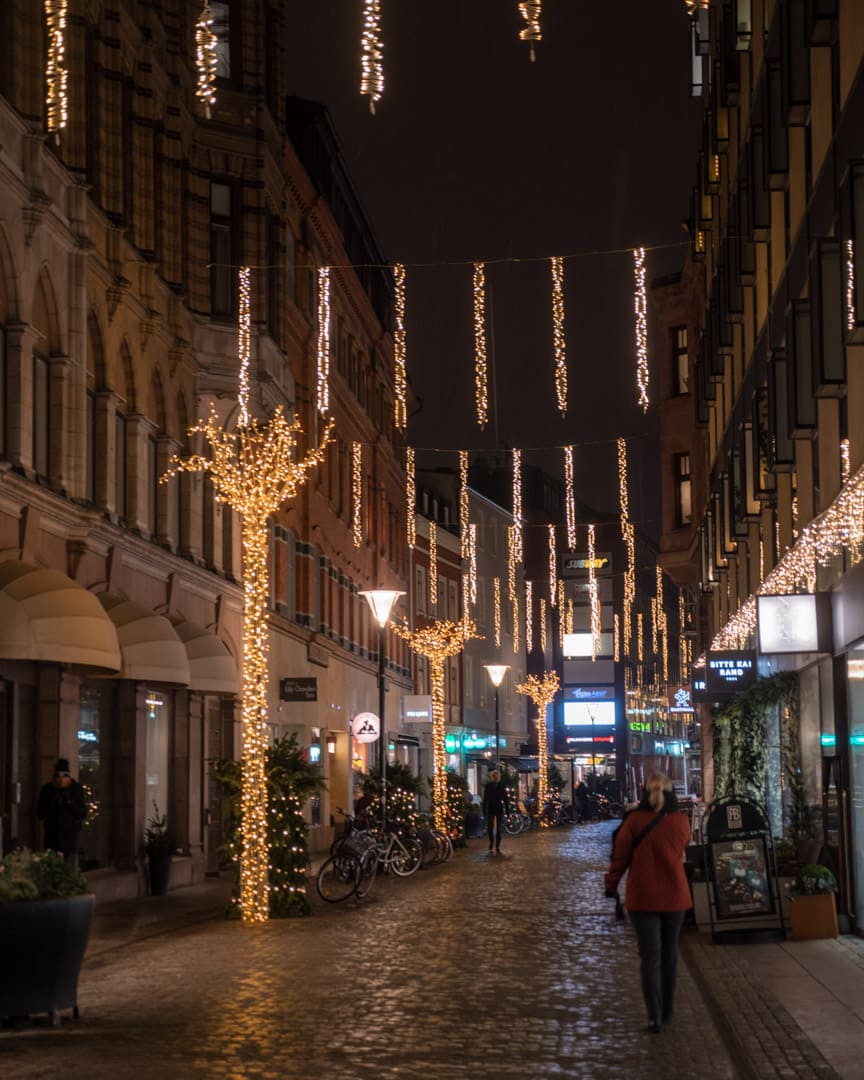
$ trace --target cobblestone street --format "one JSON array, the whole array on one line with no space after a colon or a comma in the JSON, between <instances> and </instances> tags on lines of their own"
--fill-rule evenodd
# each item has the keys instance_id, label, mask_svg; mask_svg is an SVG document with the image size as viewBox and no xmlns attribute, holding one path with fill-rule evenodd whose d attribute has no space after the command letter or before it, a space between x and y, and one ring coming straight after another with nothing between
<instances>
[{"instance_id":1,"label":"cobblestone street","mask_svg":"<svg viewBox=\"0 0 864 1080\"><path fill-rule=\"evenodd\" d=\"M658 1036L646 1033L632 930L615 923L611 903L603 898L600 871L606 862L613 823L533 834L511 839L502 858L489 857L481 840L456 853L450 863L403 880L380 879L366 902L327 906L316 899L312 918L272 923L258 930L219 920L106 951L85 962L80 989L81 1020L54 1031L44 1024L0 1034L0 1075L7 1080L30 1080L37 1077L96 1078L260 1077L284 1080L484 1077L532 1079L541 1077L722 1078L742 1075L732 1063L686 964L681 964L675 1021Z\"/></svg>"}]
</instances>

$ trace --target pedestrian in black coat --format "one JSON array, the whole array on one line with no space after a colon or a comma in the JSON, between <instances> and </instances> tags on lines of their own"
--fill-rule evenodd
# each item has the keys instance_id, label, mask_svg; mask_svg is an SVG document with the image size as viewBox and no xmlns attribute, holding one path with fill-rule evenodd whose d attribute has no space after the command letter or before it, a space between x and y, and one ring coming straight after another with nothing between
<instances>
[{"instance_id":1,"label":"pedestrian in black coat","mask_svg":"<svg viewBox=\"0 0 864 1080\"><path fill-rule=\"evenodd\" d=\"M504 814L509 813L509 797L505 783L500 778L499 770L493 770L484 790L483 805L483 810L486 817L489 842L489 852L493 853L493 838L494 840L494 852L501 854L501 839Z\"/></svg>"},{"instance_id":2,"label":"pedestrian in black coat","mask_svg":"<svg viewBox=\"0 0 864 1080\"><path fill-rule=\"evenodd\" d=\"M86 801L83 787L70 775L68 759L57 759L53 779L43 786L38 796L37 817L44 822L44 847L62 854L66 862L77 866L78 837L87 813Z\"/></svg>"}]
</instances>

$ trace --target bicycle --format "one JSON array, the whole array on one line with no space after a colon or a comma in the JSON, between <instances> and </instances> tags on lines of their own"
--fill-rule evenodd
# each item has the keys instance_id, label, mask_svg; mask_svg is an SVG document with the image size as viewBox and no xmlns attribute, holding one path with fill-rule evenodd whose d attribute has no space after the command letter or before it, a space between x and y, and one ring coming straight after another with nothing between
<instances>
[{"instance_id":1,"label":"bicycle","mask_svg":"<svg viewBox=\"0 0 864 1080\"><path fill-rule=\"evenodd\" d=\"M384 836L378 835L375 848L379 865L383 867L386 872L392 869L397 876L406 877L411 875L419 869L423 858L423 850L422 845L416 837L401 837L395 832L388 832Z\"/></svg>"},{"instance_id":2,"label":"bicycle","mask_svg":"<svg viewBox=\"0 0 864 1080\"><path fill-rule=\"evenodd\" d=\"M355 894L359 899L368 894L374 883L378 866L377 838L370 830L359 827L355 818L337 807L338 812L346 818L346 831L344 835L336 839L331 847L331 856L320 868L316 881L317 890L322 899L330 903L340 902Z\"/></svg>"}]
</instances>

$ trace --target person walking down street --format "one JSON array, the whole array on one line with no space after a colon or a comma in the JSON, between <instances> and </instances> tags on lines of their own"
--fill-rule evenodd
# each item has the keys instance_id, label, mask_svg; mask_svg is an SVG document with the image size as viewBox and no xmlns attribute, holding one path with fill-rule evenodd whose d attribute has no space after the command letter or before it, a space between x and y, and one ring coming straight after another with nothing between
<instances>
[{"instance_id":1,"label":"person walking down street","mask_svg":"<svg viewBox=\"0 0 864 1080\"><path fill-rule=\"evenodd\" d=\"M589 791L586 783L582 779L575 790L576 805L578 810L578 821L581 825L589 820Z\"/></svg>"},{"instance_id":2,"label":"person walking down street","mask_svg":"<svg viewBox=\"0 0 864 1080\"><path fill-rule=\"evenodd\" d=\"M83 787L72 778L68 759L59 758L55 765L54 777L40 789L37 806L37 816L44 824L44 847L63 855L66 862L77 866L78 837L87 813L86 801Z\"/></svg>"},{"instance_id":3,"label":"person walking down street","mask_svg":"<svg viewBox=\"0 0 864 1080\"><path fill-rule=\"evenodd\" d=\"M498 770L493 770L484 790L483 805L483 811L486 817L489 842L489 852L493 853L493 840L495 853L501 854L501 840L504 815L509 812L509 799L506 784L502 781Z\"/></svg>"},{"instance_id":4,"label":"person walking down street","mask_svg":"<svg viewBox=\"0 0 864 1080\"><path fill-rule=\"evenodd\" d=\"M647 779L639 806L626 816L617 832L609 869L605 877L606 896L615 897L620 879L628 871L624 902L636 934L641 967L641 983L651 1031L658 1033L673 1017L679 936L685 913L692 904L683 862L691 834L686 815L679 813L671 779L656 772Z\"/></svg>"}]
</instances>

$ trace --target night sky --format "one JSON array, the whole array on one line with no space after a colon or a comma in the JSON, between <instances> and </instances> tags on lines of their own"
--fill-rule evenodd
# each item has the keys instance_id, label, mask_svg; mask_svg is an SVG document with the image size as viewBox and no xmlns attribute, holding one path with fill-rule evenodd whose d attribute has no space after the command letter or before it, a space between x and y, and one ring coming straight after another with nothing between
<instances>
[{"instance_id":1,"label":"night sky","mask_svg":"<svg viewBox=\"0 0 864 1080\"><path fill-rule=\"evenodd\" d=\"M687 20L683 0L543 0L543 39L531 64L515 0L381 0L385 90L374 117L359 92L362 0L291 1L287 9L297 11L290 89L327 105L341 141L347 167L386 260L407 264L407 371L422 408L409 421L408 441L425 464L455 466L457 450L523 447L525 460L562 470L561 454L528 453L529 449L582 443L576 454L577 494L602 511L618 508L614 440L621 434L631 441L631 514L648 532L657 533L656 416L638 408L635 380L632 247L663 246L647 256L648 279L677 270L684 258L690 189L695 176L702 101L689 97ZM490 309L490 421L482 433L474 420L472 261L499 262L486 267ZM568 416L559 418L554 391L549 256L565 256L565 292L569 390ZM420 454L425 447L453 453Z\"/></svg>"}]
</instances>

